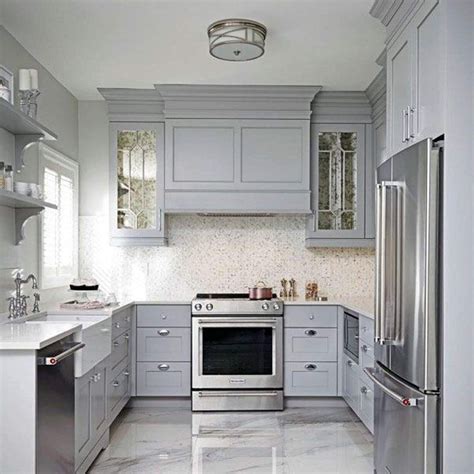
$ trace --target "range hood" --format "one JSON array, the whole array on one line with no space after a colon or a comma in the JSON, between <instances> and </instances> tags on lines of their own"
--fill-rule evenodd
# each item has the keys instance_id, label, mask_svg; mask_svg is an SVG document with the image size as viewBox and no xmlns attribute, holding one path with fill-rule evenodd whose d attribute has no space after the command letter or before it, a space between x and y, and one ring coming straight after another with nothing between
<instances>
[{"instance_id":1,"label":"range hood","mask_svg":"<svg viewBox=\"0 0 474 474\"><path fill-rule=\"evenodd\" d=\"M311 213L310 196L310 127L311 103L321 88L317 86L234 86L200 85L154 85L164 103L165 131L165 213L196 213L228 215L307 214Z\"/></svg>"}]
</instances>

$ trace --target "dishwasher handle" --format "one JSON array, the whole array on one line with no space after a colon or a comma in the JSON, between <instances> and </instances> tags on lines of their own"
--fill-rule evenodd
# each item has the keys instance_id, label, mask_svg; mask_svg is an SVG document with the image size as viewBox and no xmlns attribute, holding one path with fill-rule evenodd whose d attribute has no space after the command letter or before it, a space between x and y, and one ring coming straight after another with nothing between
<instances>
[{"instance_id":1,"label":"dishwasher handle","mask_svg":"<svg viewBox=\"0 0 474 474\"><path fill-rule=\"evenodd\" d=\"M38 357L37 365L53 366L57 364L71 355L77 351L85 347L85 343L80 342L78 343L74 343L70 345L68 343L68 348L62 352L56 355L48 357Z\"/></svg>"}]
</instances>

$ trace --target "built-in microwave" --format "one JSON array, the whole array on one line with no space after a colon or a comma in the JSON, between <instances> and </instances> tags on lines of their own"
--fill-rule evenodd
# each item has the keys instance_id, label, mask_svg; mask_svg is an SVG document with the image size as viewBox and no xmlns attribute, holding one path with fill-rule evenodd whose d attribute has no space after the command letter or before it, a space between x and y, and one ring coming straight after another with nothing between
<instances>
[{"instance_id":1,"label":"built-in microwave","mask_svg":"<svg viewBox=\"0 0 474 474\"><path fill-rule=\"evenodd\" d=\"M354 362L359 363L359 319L356 314L345 311L344 314L344 353L351 358Z\"/></svg>"}]
</instances>

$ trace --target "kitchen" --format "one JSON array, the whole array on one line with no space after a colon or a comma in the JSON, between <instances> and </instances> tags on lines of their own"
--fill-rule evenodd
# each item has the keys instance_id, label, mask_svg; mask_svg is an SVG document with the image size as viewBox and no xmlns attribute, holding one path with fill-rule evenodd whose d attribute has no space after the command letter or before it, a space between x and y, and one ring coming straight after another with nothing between
<instances>
[{"instance_id":1,"label":"kitchen","mask_svg":"<svg viewBox=\"0 0 474 474\"><path fill-rule=\"evenodd\" d=\"M12 188L0 186L0 463L0 472L345 472L472 472L473 419L472 408L472 229L472 1L422 0L175 2L7 0L0 3L0 161L14 169ZM467 219L459 214L467 202Z\"/></svg>"}]
</instances>

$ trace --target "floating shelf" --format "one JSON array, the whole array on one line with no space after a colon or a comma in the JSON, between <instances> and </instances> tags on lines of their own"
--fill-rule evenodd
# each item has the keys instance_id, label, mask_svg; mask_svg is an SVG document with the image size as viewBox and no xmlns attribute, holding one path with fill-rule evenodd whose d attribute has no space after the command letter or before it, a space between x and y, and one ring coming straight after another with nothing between
<instances>
[{"instance_id":1,"label":"floating shelf","mask_svg":"<svg viewBox=\"0 0 474 474\"><path fill-rule=\"evenodd\" d=\"M23 113L5 100L0 98L0 127L15 135L15 170L20 172L24 165L23 157L26 149L35 143L41 140L57 140L57 135L32 118Z\"/></svg>"},{"instance_id":2,"label":"floating shelf","mask_svg":"<svg viewBox=\"0 0 474 474\"><path fill-rule=\"evenodd\" d=\"M57 209L56 205L46 202L42 200L23 195L18 193L0 189L0 206L7 207L15 209L15 242L17 246L25 239L24 231L24 227L29 218L38 215L46 208Z\"/></svg>"}]
</instances>

